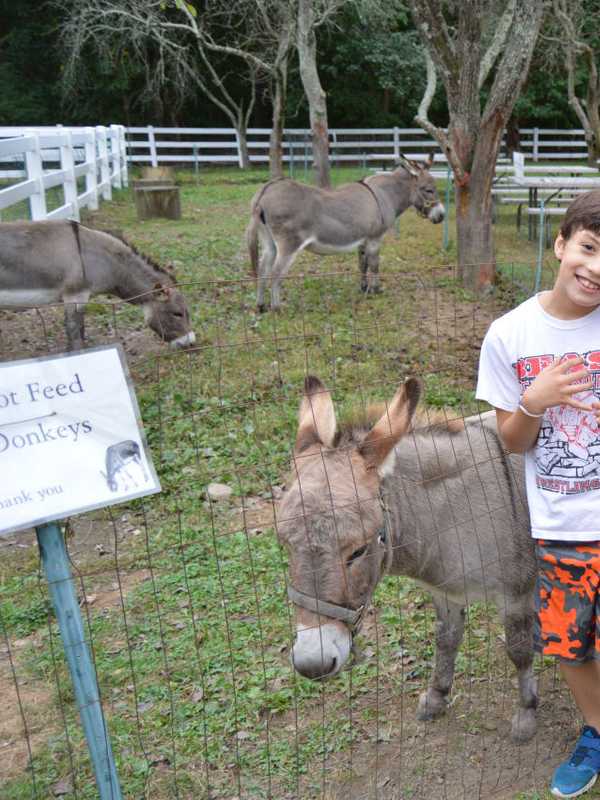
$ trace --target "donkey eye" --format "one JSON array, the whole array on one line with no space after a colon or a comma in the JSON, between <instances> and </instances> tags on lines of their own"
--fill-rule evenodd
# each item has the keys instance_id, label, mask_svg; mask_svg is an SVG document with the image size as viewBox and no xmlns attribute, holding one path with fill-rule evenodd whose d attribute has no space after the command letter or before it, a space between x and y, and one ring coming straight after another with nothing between
<instances>
[{"instance_id":1,"label":"donkey eye","mask_svg":"<svg viewBox=\"0 0 600 800\"><path fill-rule=\"evenodd\" d=\"M359 558L365 553L367 549L367 545L365 545L353 552L349 558L348 557L347 564L350 565L354 561Z\"/></svg>"}]
</instances>

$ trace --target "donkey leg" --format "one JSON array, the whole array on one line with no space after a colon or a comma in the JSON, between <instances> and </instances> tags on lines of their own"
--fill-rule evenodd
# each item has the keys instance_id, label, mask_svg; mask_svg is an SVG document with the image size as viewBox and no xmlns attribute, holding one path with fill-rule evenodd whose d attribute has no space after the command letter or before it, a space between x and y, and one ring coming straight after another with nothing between
<instances>
[{"instance_id":1,"label":"donkey leg","mask_svg":"<svg viewBox=\"0 0 600 800\"><path fill-rule=\"evenodd\" d=\"M447 705L447 698L453 684L456 655L463 636L464 630L465 608L459 605L450 602L443 596L434 596L433 601L435 606L437 618L436 625L436 647L433 673L427 690L420 695L417 712L417 718L421 720L432 720L445 712Z\"/></svg>"},{"instance_id":2,"label":"donkey leg","mask_svg":"<svg viewBox=\"0 0 600 800\"><path fill-rule=\"evenodd\" d=\"M379 280L379 253L381 245L381 238L376 240L372 240L366 243L365 248L366 266L369 272L366 291L369 294L376 294L382 291Z\"/></svg>"},{"instance_id":3,"label":"donkey leg","mask_svg":"<svg viewBox=\"0 0 600 800\"><path fill-rule=\"evenodd\" d=\"M363 244L358 247L358 262L360 274L360 288L362 292L367 292L368 288L367 270L368 268L367 262L365 245Z\"/></svg>"},{"instance_id":4,"label":"donkey leg","mask_svg":"<svg viewBox=\"0 0 600 800\"><path fill-rule=\"evenodd\" d=\"M84 336L84 313L83 308L79 308L77 304L73 303L66 303L64 307L64 323L68 350L74 350L83 348Z\"/></svg>"},{"instance_id":5,"label":"donkey leg","mask_svg":"<svg viewBox=\"0 0 600 800\"><path fill-rule=\"evenodd\" d=\"M533 630L534 618L530 594L523 598L516 608L512 607L510 611L506 613L504 620L507 652L516 669L518 678L520 698L520 707L512 718L511 738L517 742L525 742L534 736L537 724L536 711L538 703L537 682L533 672Z\"/></svg>"},{"instance_id":6,"label":"donkey leg","mask_svg":"<svg viewBox=\"0 0 600 800\"><path fill-rule=\"evenodd\" d=\"M270 237L262 236L261 241L263 251L259 263L257 279L257 309L261 314L267 310L264 299L266 285L271 273L276 256L277 250L274 240Z\"/></svg>"},{"instance_id":7,"label":"donkey leg","mask_svg":"<svg viewBox=\"0 0 600 800\"><path fill-rule=\"evenodd\" d=\"M273 266L271 288L271 310L279 310L281 304L280 293L281 283L284 278L291 267L300 249L299 243L293 243L286 247L280 246Z\"/></svg>"}]
</instances>

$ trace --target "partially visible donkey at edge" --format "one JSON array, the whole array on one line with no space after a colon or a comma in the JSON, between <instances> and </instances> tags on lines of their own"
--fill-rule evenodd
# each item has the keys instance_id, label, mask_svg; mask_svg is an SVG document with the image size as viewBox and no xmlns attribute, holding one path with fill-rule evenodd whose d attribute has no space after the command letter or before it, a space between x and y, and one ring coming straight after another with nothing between
<instances>
[{"instance_id":1,"label":"partially visible donkey at edge","mask_svg":"<svg viewBox=\"0 0 600 800\"><path fill-rule=\"evenodd\" d=\"M431 592L437 616L435 662L429 686L419 699L418 718L433 719L444 711L453 680L456 654L464 631L465 607L476 600L494 601L504 622L507 652L517 671L521 704L512 721L512 737L519 742L529 739L536 730L537 687L533 674L533 595L535 560L525 497L522 456L506 455L497 434L494 411L449 423L421 426L412 420L422 387L416 379L406 380L388 405L371 414L372 420L338 430L331 395L317 378L307 378L300 410L292 474L277 511L277 530L289 553L289 596L297 610L297 633L291 656L296 670L308 678L319 679L336 675L350 656L353 637L371 600L374 589L385 571L409 576Z\"/></svg>"},{"instance_id":2,"label":"partially visible donkey at edge","mask_svg":"<svg viewBox=\"0 0 600 800\"><path fill-rule=\"evenodd\" d=\"M250 221L246 234L253 274L257 277L257 306L259 311L265 311L265 288L270 282L272 310L280 307L280 285L299 253L305 249L318 254L348 252L358 248L362 292L379 293L379 253L384 235L404 211L411 206L422 216L434 223L444 220L445 210L439 199L434 180L428 171L433 161L433 157L423 164L401 157L399 166L392 172L376 175L330 190L305 185L289 179L277 179L268 183L259 190L252 200ZM259 240L263 251L259 262Z\"/></svg>"},{"instance_id":3,"label":"partially visible donkey at edge","mask_svg":"<svg viewBox=\"0 0 600 800\"><path fill-rule=\"evenodd\" d=\"M169 273L113 234L88 228L73 221L41 221L37 222L9 222L0 224L0 308L19 309L57 303L65 303L65 327L69 349L82 347L84 338L84 306L94 294L110 294L143 308L146 323L163 341L170 342L173 347L185 347L194 343L195 335L191 329L188 310L183 296L175 287L175 281Z\"/></svg>"}]
</instances>

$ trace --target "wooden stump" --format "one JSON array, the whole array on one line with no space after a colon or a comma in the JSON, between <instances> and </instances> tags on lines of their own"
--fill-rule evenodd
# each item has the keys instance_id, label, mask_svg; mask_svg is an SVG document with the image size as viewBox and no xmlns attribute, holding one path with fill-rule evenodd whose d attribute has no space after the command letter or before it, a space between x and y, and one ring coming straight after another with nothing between
<instances>
[{"instance_id":1,"label":"wooden stump","mask_svg":"<svg viewBox=\"0 0 600 800\"><path fill-rule=\"evenodd\" d=\"M134 182L133 186L137 215L140 220L159 217L171 219L181 219L181 211L179 187L169 180L140 180Z\"/></svg>"},{"instance_id":2,"label":"wooden stump","mask_svg":"<svg viewBox=\"0 0 600 800\"><path fill-rule=\"evenodd\" d=\"M169 181L174 183L175 177L174 168L167 166L162 166L158 167L142 167L142 179L149 180Z\"/></svg>"}]
</instances>

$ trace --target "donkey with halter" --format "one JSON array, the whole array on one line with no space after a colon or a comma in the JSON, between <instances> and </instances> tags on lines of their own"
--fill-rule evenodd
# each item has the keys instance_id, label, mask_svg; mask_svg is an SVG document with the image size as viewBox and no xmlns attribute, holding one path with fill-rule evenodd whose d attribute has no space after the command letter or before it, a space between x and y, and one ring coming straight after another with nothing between
<instances>
[{"instance_id":1,"label":"donkey with halter","mask_svg":"<svg viewBox=\"0 0 600 800\"><path fill-rule=\"evenodd\" d=\"M0 224L0 308L23 308L58 303L65 303L65 327L69 349L82 347L84 336L84 306L93 295L104 293L114 295L128 302L142 307L147 325L173 347L185 347L194 344L195 335L191 329L188 310L183 295L176 289L173 277L163 268L158 266L115 235L85 227L73 221L42 221L38 222L13 222Z\"/></svg>"},{"instance_id":2,"label":"donkey with halter","mask_svg":"<svg viewBox=\"0 0 600 800\"><path fill-rule=\"evenodd\" d=\"M318 254L330 254L358 249L362 292L379 293L379 253L384 235L407 208L413 206L419 214L434 223L441 223L446 212L439 199L434 180L428 171L433 161L433 156L423 165L402 157L398 168L389 173L376 175L330 190L305 185L289 179L276 179L263 186L252 200L251 219L246 234L253 274L257 277L257 306L259 311L265 311L265 287L271 283L271 309L279 309L281 283L299 253L305 249ZM259 240L263 251L259 262Z\"/></svg>"},{"instance_id":3,"label":"donkey with halter","mask_svg":"<svg viewBox=\"0 0 600 800\"><path fill-rule=\"evenodd\" d=\"M432 719L443 713L453 680L455 660L464 630L465 607L477 600L494 601L504 622L507 652L519 675L520 706L512 721L512 737L520 742L529 739L536 730L537 687L533 674L533 593L535 561L525 498L522 457L505 454L496 431L494 411L451 423L420 426L412 421L422 387L415 378L406 381L374 424L368 421L338 431L331 395L317 378L307 378L300 408L293 472L277 511L277 532L289 552L289 597L297 610L297 633L292 652L294 667L304 676L316 680L337 674L351 654L352 642L377 584L385 571L410 577L431 591L437 616L435 664L429 686L419 699L418 718Z\"/></svg>"}]
</instances>

